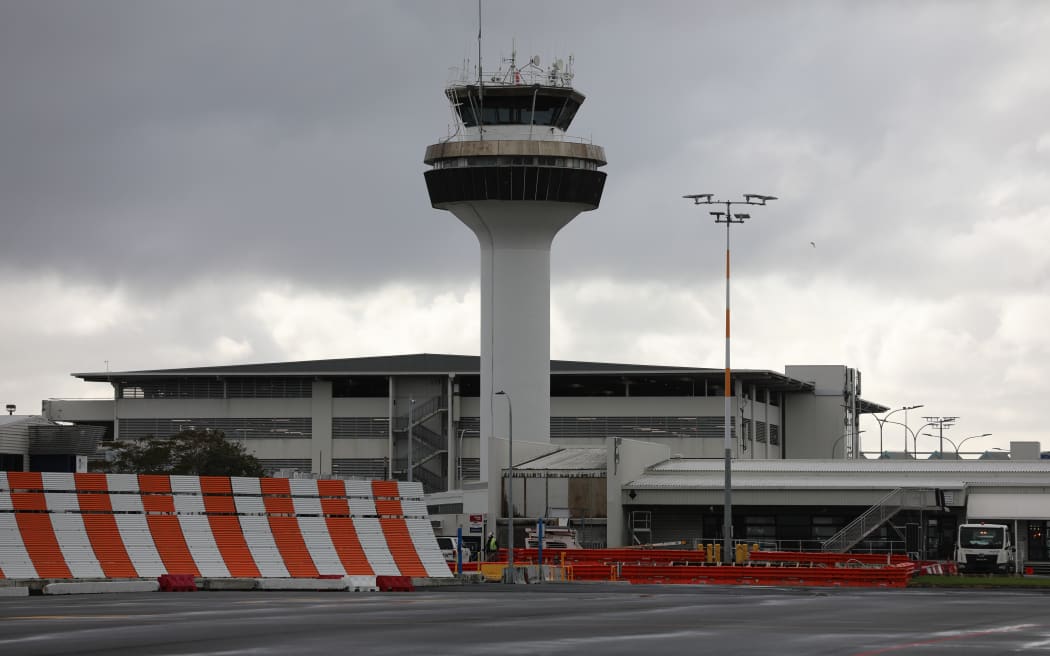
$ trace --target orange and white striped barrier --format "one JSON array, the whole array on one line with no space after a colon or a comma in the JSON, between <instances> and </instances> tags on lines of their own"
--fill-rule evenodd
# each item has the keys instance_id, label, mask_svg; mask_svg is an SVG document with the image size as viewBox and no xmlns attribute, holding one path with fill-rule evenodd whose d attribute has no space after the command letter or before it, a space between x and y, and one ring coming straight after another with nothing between
<instances>
[{"instance_id":1,"label":"orange and white striped barrier","mask_svg":"<svg viewBox=\"0 0 1050 656\"><path fill-rule=\"evenodd\" d=\"M451 577L431 528L420 484L391 481L361 481L77 473L0 472L0 579L154 578L168 573L217 578L236 577L258 578L275 577L372 576Z\"/></svg>"}]
</instances>

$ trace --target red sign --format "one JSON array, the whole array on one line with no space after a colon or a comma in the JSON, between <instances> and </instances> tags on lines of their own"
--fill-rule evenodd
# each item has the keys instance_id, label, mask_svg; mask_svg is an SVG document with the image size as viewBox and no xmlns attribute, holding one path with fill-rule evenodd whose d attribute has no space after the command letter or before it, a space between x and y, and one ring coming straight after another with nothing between
<instances>
[{"instance_id":1,"label":"red sign","mask_svg":"<svg viewBox=\"0 0 1050 656\"><path fill-rule=\"evenodd\" d=\"M484 519L484 514L470 514L469 519L470 523L475 524L479 524L483 523Z\"/></svg>"}]
</instances>

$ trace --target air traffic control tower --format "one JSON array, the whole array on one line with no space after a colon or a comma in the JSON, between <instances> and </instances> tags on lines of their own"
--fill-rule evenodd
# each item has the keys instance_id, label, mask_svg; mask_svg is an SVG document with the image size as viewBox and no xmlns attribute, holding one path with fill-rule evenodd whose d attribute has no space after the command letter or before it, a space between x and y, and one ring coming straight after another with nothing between
<instances>
[{"instance_id":1,"label":"air traffic control tower","mask_svg":"<svg viewBox=\"0 0 1050 656\"><path fill-rule=\"evenodd\" d=\"M452 136L425 149L425 178L433 208L450 211L476 234L481 247L480 442L481 479L486 481L489 437L495 436L535 442L550 442L550 249L555 234L581 212L598 208L606 176L599 168L606 164L603 148L565 134L585 97L572 87L571 58L567 67L560 59L544 70L536 56L520 68L511 56L498 73L481 73L477 79L454 81L445 89L458 123Z\"/></svg>"}]
</instances>

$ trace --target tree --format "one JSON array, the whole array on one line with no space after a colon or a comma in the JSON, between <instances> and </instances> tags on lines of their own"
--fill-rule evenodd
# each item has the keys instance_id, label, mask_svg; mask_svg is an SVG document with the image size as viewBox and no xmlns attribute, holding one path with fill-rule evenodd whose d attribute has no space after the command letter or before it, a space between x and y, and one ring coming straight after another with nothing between
<instances>
[{"instance_id":1,"label":"tree","mask_svg":"<svg viewBox=\"0 0 1050 656\"><path fill-rule=\"evenodd\" d=\"M265 475L260 462L239 443L228 441L222 431L212 430L184 430L166 439L148 438L142 440L119 442L114 449L115 457L109 464L108 470L113 473L237 476L258 477Z\"/></svg>"}]
</instances>

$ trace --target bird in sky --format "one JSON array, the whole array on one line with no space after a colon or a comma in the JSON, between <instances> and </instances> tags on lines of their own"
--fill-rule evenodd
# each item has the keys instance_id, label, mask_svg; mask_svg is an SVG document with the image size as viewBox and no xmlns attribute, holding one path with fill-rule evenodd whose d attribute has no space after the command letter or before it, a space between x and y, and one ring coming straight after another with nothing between
<instances>
[{"instance_id":1,"label":"bird in sky","mask_svg":"<svg viewBox=\"0 0 1050 656\"><path fill-rule=\"evenodd\" d=\"M810 244L814 249L815 247L815 242L811 241Z\"/></svg>"}]
</instances>

